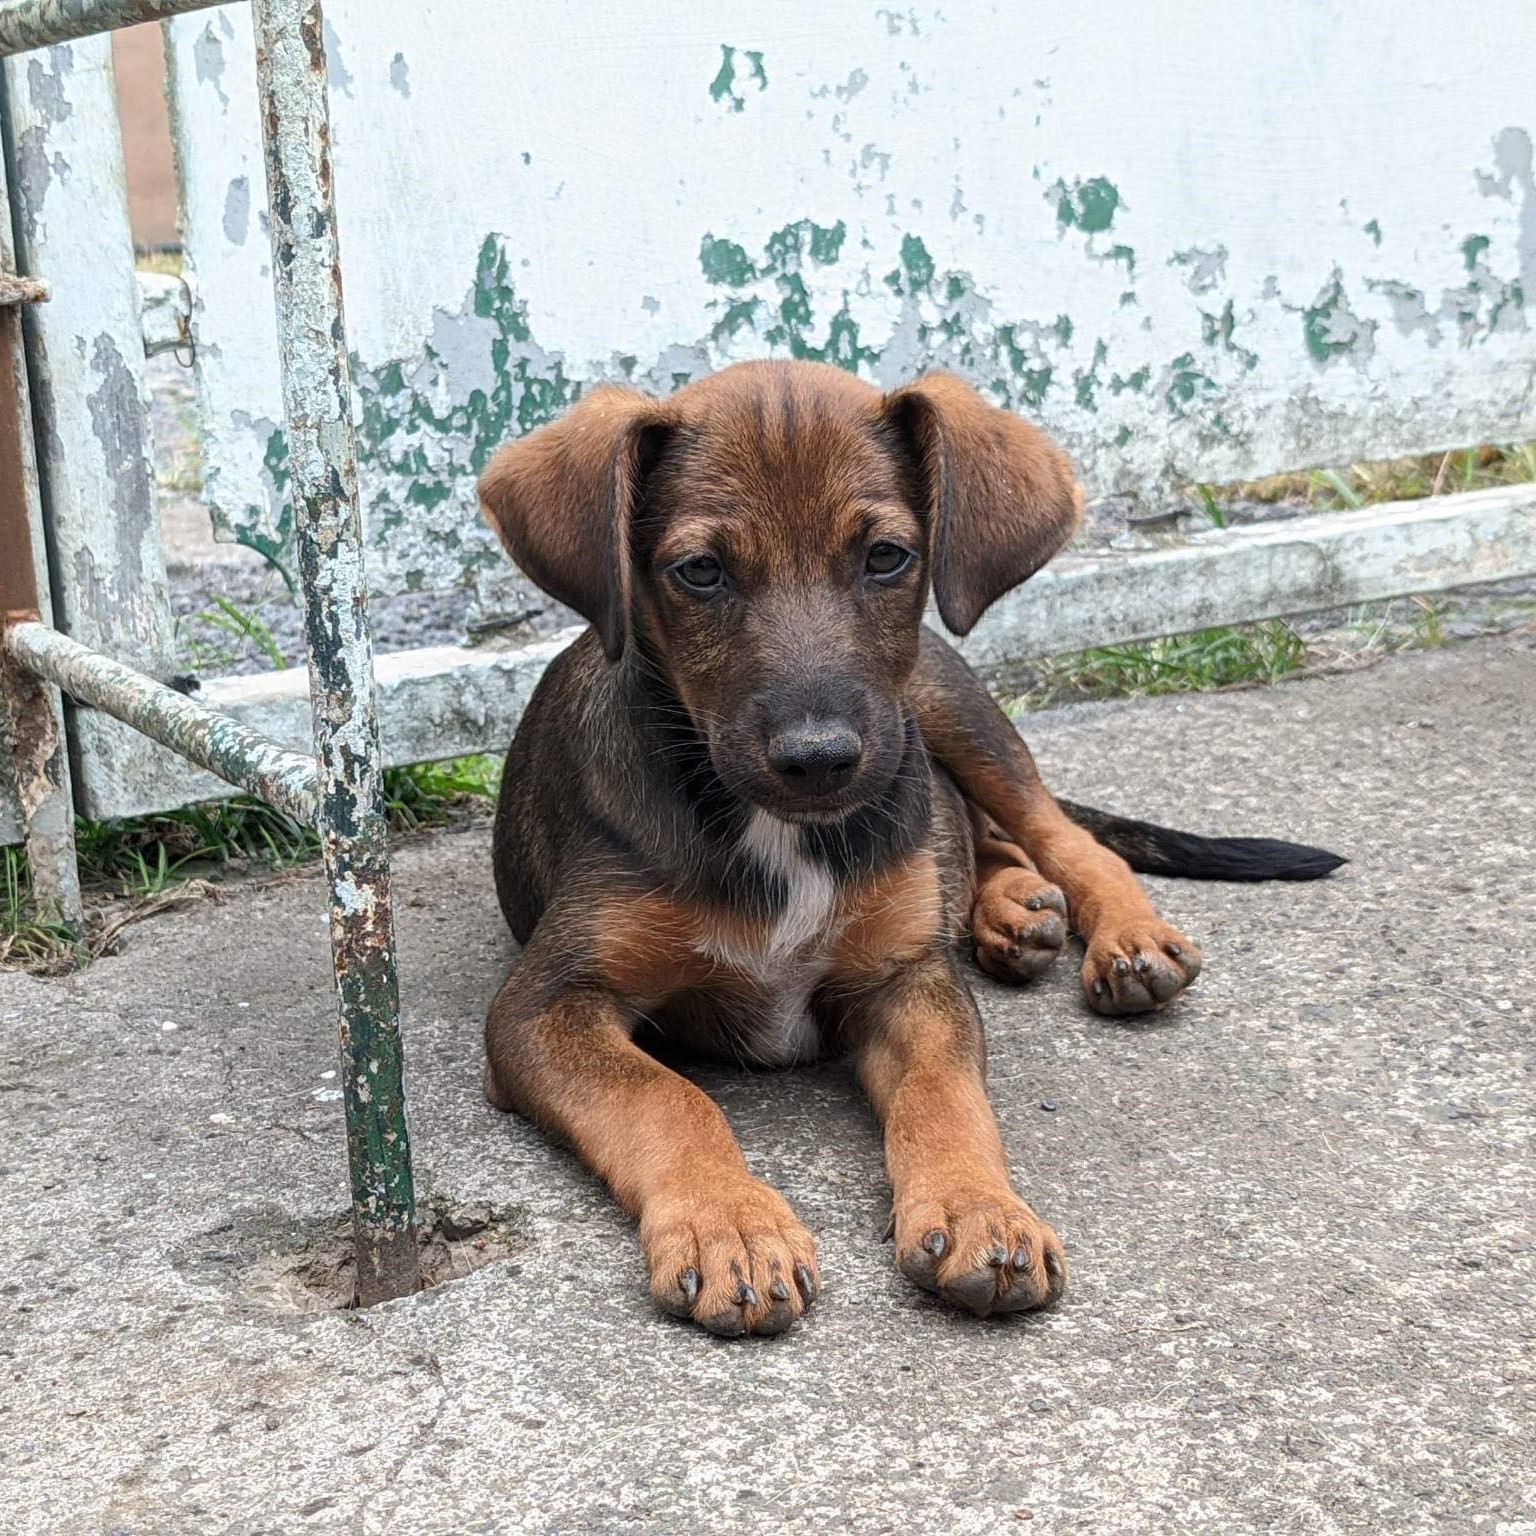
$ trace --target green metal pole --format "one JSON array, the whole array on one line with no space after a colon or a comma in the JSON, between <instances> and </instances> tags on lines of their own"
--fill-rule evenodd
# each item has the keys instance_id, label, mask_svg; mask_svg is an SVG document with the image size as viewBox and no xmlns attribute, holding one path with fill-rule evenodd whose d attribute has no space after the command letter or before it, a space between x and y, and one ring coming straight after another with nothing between
<instances>
[{"instance_id":1,"label":"green metal pole","mask_svg":"<svg viewBox=\"0 0 1536 1536\"><path fill-rule=\"evenodd\" d=\"M374 695L351 395L334 202L322 15L319 0L253 0L261 121L265 156L280 355L319 778L319 829L331 888L330 927L339 1000L344 1094L361 1306L411 1292L420 1286L410 1148L406 1118L381 755Z\"/></svg>"}]
</instances>

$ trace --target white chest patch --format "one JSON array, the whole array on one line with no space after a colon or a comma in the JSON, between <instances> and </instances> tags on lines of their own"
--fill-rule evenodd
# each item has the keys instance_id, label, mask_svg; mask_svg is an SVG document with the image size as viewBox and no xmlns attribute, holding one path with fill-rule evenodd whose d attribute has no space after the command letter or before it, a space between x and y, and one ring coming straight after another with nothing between
<instances>
[{"instance_id":1,"label":"white chest patch","mask_svg":"<svg viewBox=\"0 0 1536 1536\"><path fill-rule=\"evenodd\" d=\"M760 810L755 810L742 837L742 846L767 870L778 877L787 889L785 907L774 927L768 945L769 955L794 956L825 930L836 898L836 886L828 868L804 855L799 828Z\"/></svg>"},{"instance_id":2,"label":"white chest patch","mask_svg":"<svg viewBox=\"0 0 1536 1536\"><path fill-rule=\"evenodd\" d=\"M738 844L743 854L781 882L786 890L784 906L762 945L750 948L713 939L705 947L712 959L748 977L763 996L762 1012L755 1017L739 1021L742 1048L753 1059L773 1066L814 1058L820 1050L820 1034L809 1012L810 997L825 975L831 936L829 928L837 898L837 886L828 868L804 854L799 828L758 809L753 814Z\"/></svg>"}]
</instances>

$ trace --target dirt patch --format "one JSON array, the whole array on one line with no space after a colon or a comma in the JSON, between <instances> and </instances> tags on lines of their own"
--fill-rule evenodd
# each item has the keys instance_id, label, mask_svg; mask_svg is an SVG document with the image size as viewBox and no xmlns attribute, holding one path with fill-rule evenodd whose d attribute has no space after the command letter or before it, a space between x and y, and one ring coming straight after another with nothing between
<instances>
[{"instance_id":1,"label":"dirt patch","mask_svg":"<svg viewBox=\"0 0 1536 1536\"><path fill-rule=\"evenodd\" d=\"M190 1284L219 1290L257 1308L292 1314L311 1314L350 1309L356 1305L351 1212L304 1222L272 1206L247 1210L171 1250L171 1266ZM512 1257L526 1242L522 1208L433 1196L419 1205L418 1237L426 1291L461 1279L488 1264Z\"/></svg>"}]
</instances>

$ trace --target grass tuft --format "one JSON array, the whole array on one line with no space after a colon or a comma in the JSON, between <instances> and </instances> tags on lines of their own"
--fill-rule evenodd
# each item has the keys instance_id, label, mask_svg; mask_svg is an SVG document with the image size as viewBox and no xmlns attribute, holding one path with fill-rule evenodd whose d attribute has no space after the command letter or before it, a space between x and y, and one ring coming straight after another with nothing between
<instances>
[{"instance_id":1,"label":"grass tuft","mask_svg":"<svg viewBox=\"0 0 1536 1536\"><path fill-rule=\"evenodd\" d=\"M1498 445L1487 444L1469 449L1273 476L1255 481L1192 488L1208 515L1217 522L1215 509L1235 501L1300 502L1318 511L1352 510L1385 502L1414 500L1432 496L1536 481L1536 441Z\"/></svg>"},{"instance_id":2,"label":"grass tuft","mask_svg":"<svg viewBox=\"0 0 1536 1536\"><path fill-rule=\"evenodd\" d=\"M1102 647L1046 660L1038 669L1033 687L1009 705L1010 711L1045 707L1054 703L1208 690L1272 682L1300 671L1308 658L1305 640L1285 622L1273 621L1254 625L1213 627L1189 634L1130 644Z\"/></svg>"},{"instance_id":3,"label":"grass tuft","mask_svg":"<svg viewBox=\"0 0 1536 1536\"><path fill-rule=\"evenodd\" d=\"M26 970L35 974L61 974L75 969L83 960L81 938L65 925L39 920L32 910L30 871L21 849L7 846L0 849L0 969Z\"/></svg>"}]
</instances>

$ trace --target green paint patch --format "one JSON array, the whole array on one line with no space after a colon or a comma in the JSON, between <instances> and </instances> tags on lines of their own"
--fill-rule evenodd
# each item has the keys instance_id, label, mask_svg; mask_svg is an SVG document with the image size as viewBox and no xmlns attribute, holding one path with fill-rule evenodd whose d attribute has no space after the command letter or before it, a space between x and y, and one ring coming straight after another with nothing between
<instances>
[{"instance_id":1,"label":"green paint patch","mask_svg":"<svg viewBox=\"0 0 1536 1536\"><path fill-rule=\"evenodd\" d=\"M1114 262L1123 262L1126 267L1128 277L1134 276L1136 261L1134 249L1124 244L1118 244L1111 247L1106 258Z\"/></svg>"},{"instance_id":2,"label":"green paint patch","mask_svg":"<svg viewBox=\"0 0 1536 1536\"><path fill-rule=\"evenodd\" d=\"M1382 240L1382 232L1378 221L1373 218L1363 226L1364 232L1371 237L1375 246L1380 247Z\"/></svg>"},{"instance_id":3,"label":"green paint patch","mask_svg":"<svg viewBox=\"0 0 1536 1536\"><path fill-rule=\"evenodd\" d=\"M903 237L900 253L902 267L905 272L910 291L916 292L928 289L931 285L935 270L934 263L923 241L916 235L908 234Z\"/></svg>"},{"instance_id":4,"label":"green paint patch","mask_svg":"<svg viewBox=\"0 0 1536 1536\"><path fill-rule=\"evenodd\" d=\"M1047 190L1046 196L1055 208L1057 221L1064 228L1076 228L1086 234L1100 233L1109 229L1121 204L1121 196L1117 188L1105 178L1101 176L1070 183L1060 180Z\"/></svg>"},{"instance_id":5,"label":"green paint patch","mask_svg":"<svg viewBox=\"0 0 1536 1536\"><path fill-rule=\"evenodd\" d=\"M740 57L745 63L740 72L737 65L738 50L728 45L721 45L722 60L719 69L709 87L709 95L714 102L725 104L730 111L739 113L745 110L746 103L745 88L754 84L759 93L767 89L768 82L761 50L741 50Z\"/></svg>"},{"instance_id":6,"label":"green paint patch","mask_svg":"<svg viewBox=\"0 0 1536 1536\"><path fill-rule=\"evenodd\" d=\"M440 582L445 571L458 580L501 560L491 540L466 536L478 527L450 510L467 499L474 481L501 443L548 421L578 398L581 385L567 375L562 358L542 352L532 338L526 303L516 292L506 243L492 234L482 242L464 315L456 323L463 345L489 363L487 382L460 393L442 388L461 360L428 341L408 366L397 360L371 370L354 357L353 366L360 406L359 466L370 487L369 517L375 542L400 549L398 584L405 590L424 590Z\"/></svg>"},{"instance_id":7,"label":"green paint patch","mask_svg":"<svg viewBox=\"0 0 1536 1536\"><path fill-rule=\"evenodd\" d=\"M1171 414L1181 418L1188 414L1187 407L1220 392L1219 385L1195 366L1193 355L1187 352L1175 358L1170 365L1169 380L1164 393L1164 400Z\"/></svg>"},{"instance_id":8,"label":"green paint patch","mask_svg":"<svg viewBox=\"0 0 1536 1536\"><path fill-rule=\"evenodd\" d=\"M1350 310L1339 268L1335 267L1328 281L1312 305L1301 310L1304 340L1309 353L1319 364L1326 364L1338 356L1368 351L1374 337L1375 322L1363 320Z\"/></svg>"},{"instance_id":9,"label":"green paint patch","mask_svg":"<svg viewBox=\"0 0 1536 1536\"><path fill-rule=\"evenodd\" d=\"M1123 377L1117 374L1111 376L1109 383L1111 393L1117 396L1124 392L1143 393L1150 379L1150 368L1144 366Z\"/></svg>"},{"instance_id":10,"label":"green paint patch","mask_svg":"<svg viewBox=\"0 0 1536 1536\"><path fill-rule=\"evenodd\" d=\"M1482 235L1473 235L1464 240L1461 246L1465 269L1470 273L1475 271L1481 258L1491 244L1489 237Z\"/></svg>"},{"instance_id":11,"label":"green paint patch","mask_svg":"<svg viewBox=\"0 0 1536 1536\"><path fill-rule=\"evenodd\" d=\"M1079 370L1074 374L1075 398L1079 406L1090 411L1097 411L1097 391L1099 383L1099 370L1107 358L1107 346L1103 339L1098 339L1095 344L1091 367L1086 371Z\"/></svg>"},{"instance_id":12,"label":"green paint patch","mask_svg":"<svg viewBox=\"0 0 1536 1536\"><path fill-rule=\"evenodd\" d=\"M882 361L883 349L865 340L852 310L852 292L839 286L831 293L818 271L840 262L847 244L846 226L841 222L825 227L805 218L771 233L756 258L737 242L710 233L701 244L700 263L707 281L731 293L716 301L710 343L725 344L740 335L755 334L773 350L793 358L827 362L851 371L869 370ZM880 280L911 317L903 345L917 347L913 365L951 367L973 377L989 378L992 397L1007 408L1038 407L1059 383L1057 349L1070 344L1074 329L1068 316L992 324L989 307L966 272L941 271L923 237L909 231L898 245L897 262Z\"/></svg>"},{"instance_id":13,"label":"green paint patch","mask_svg":"<svg viewBox=\"0 0 1536 1536\"><path fill-rule=\"evenodd\" d=\"M772 232L765 242L761 259L754 261L739 243L706 236L700 247L701 270L712 284L740 289L755 285L772 284L774 298L746 294L729 301L710 331L710 340L723 343L748 328L755 331L761 318L771 312L774 320L760 333L768 345L786 350L792 357L833 363L851 371L878 360L879 352L863 345L845 293L840 308L829 318L824 338L815 338L816 315L812 292L805 275L809 269L832 266L840 260L847 233L843 220L826 227L804 218ZM901 274L892 272L888 280L897 292Z\"/></svg>"},{"instance_id":14,"label":"green paint patch","mask_svg":"<svg viewBox=\"0 0 1536 1536\"><path fill-rule=\"evenodd\" d=\"M743 329L755 327L755 319L761 303L755 298L729 301L724 313L711 329L710 336L713 341L720 342L728 340ZM631 366L625 376L632 374L634 359L629 359Z\"/></svg>"},{"instance_id":15,"label":"green paint patch","mask_svg":"<svg viewBox=\"0 0 1536 1536\"><path fill-rule=\"evenodd\" d=\"M785 226L770 235L765 243L765 261L759 275L783 269L807 258L818 266L831 265L839 259L846 234L846 224L841 220L830 226L821 226L807 218Z\"/></svg>"},{"instance_id":16,"label":"green paint patch","mask_svg":"<svg viewBox=\"0 0 1536 1536\"><path fill-rule=\"evenodd\" d=\"M1245 371L1252 371L1259 362L1258 355L1234 342L1235 322L1233 302L1229 299L1218 316L1201 310L1202 340L1206 346L1224 350L1239 360Z\"/></svg>"},{"instance_id":17,"label":"green paint patch","mask_svg":"<svg viewBox=\"0 0 1536 1536\"><path fill-rule=\"evenodd\" d=\"M842 220L831 226L821 226L808 219L803 219L772 233L765 243L763 261L755 264L744 247L734 241L719 239L708 233L701 239L700 266L706 281L719 286L744 287L756 281L796 269L807 259L819 266L832 265L839 259L846 236L846 225Z\"/></svg>"},{"instance_id":18,"label":"green paint patch","mask_svg":"<svg viewBox=\"0 0 1536 1536\"><path fill-rule=\"evenodd\" d=\"M706 281L712 284L742 287L753 281L756 275L755 266L744 248L733 241L717 239L707 232L702 238L700 250L700 266Z\"/></svg>"}]
</instances>

